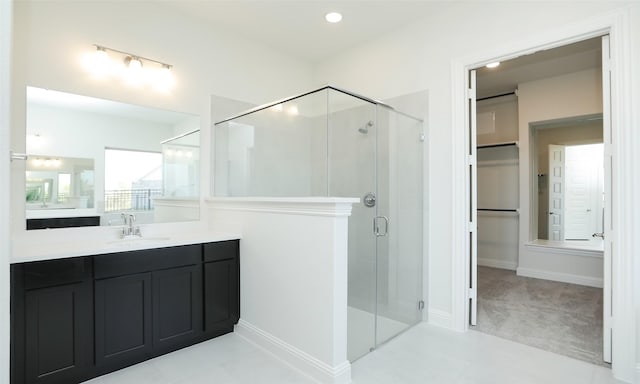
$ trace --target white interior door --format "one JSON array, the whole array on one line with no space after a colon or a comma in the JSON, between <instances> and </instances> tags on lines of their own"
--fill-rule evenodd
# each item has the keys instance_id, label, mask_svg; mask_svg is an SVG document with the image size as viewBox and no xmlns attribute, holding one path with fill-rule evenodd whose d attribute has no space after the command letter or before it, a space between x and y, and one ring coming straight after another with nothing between
<instances>
[{"instance_id":1,"label":"white interior door","mask_svg":"<svg viewBox=\"0 0 640 384\"><path fill-rule=\"evenodd\" d=\"M603 190L602 174L603 164L602 144L592 144L591 145L569 146L565 147L565 215L564 236L565 240L592 240L594 232L601 232L599 223L602 213L601 203Z\"/></svg>"},{"instance_id":2,"label":"white interior door","mask_svg":"<svg viewBox=\"0 0 640 384\"><path fill-rule=\"evenodd\" d=\"M603 203L604 207L603 212L604 216L602 234L604 244L603 267L604 274L603 281L603 360L610 363L612 362L612 292L613 274L611 253L612 249L612 245L613 221L611 216L612 210L612 180L613 174L612 151L611 116L611 76L609 40L609 35L602 37L603 116L604 165L604 194Z\"/></svg>"},{"instance_id":3,"label":"white interior door","mask_svg":"<svg viewBox=\"0 0 640 384\"><path fill-rule=\"evenodd\" d=\"M469 115L467 119L469 126L467 132L467 163L469 178L469 192L468 200L470 203L469 215L467 223L467 241L469 264L468 294L469 306L469 321L470 325L477 325L477 152L477 143L476 139L477 129L476 90L476 71L472 69L469 73L468 95L467 99L468 107L466 110Z\"/></svg>"},{"instance_id":4,"label":"white interior door","mask_svg":"<svg viewBox=\"0 0 640 384\"><path fill-rule=\"evenodd\" d=\"M555 145L551 144L548 148L549 160L549 196L548 229L548 239L553 240L560 241L564 240L564 187L565 171L564 167L565 161L565 147L560 145Z\"/></svg>"}]
</instances>

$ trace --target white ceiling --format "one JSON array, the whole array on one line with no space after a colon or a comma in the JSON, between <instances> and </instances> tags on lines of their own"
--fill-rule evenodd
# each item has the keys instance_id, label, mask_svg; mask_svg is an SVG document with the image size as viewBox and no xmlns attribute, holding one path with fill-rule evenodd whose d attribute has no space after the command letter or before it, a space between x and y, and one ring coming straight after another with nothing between
<instances>
[{"instance_id":1,"label":"white ceiling","mask_svg":"<svg viewBox=\"0 0 640 384\"><path fill-rule=\"evenodd\" d=\"M209 24L219 31L237 35L266 45L295 57L301 58L311 63L316 63L353 47L397 30L410 23L426 17L438 7L446 3L427 0L344 0L340 1L310 0L285 1L273 0L181 0L169 0L162 2L176 11ZM503 62L501 66L492 70L482 69L478 71L478 98L513 91L519 83L556 76L601 65L601 40L597 38L563 47L539 52ZM343 21L336 25L325 22L324 15L331 11L337 11L343 13Z\"/></svg>"},{"instance_id":2,"label":"white ceiling","mask_svg":"<svg viewBox=\"0 0 640 384\"><path fill-rule=\"evenodd\" d=\"M595 38L557 48L538 52L502 62L500 66L494 69L482 68L477 71L477 97L481 98L514 91L520 83L558 76L569 73L601 66L601 38Z\"/></svg>"},{"instance_id":3,"label":"white ceiling","mask_svg":"<svg viewBox=\"0 0 640 384\"><path fill-rule=\"evenodd\" d=\"M281 1L273 0L249 1L206 1L186 0L180 1L170 0L163 3L177 11L210 24L216 29L257 41L278 50L313 63L320 61L362 43L389 33L428 15L430 10L437 4L431 1L380 0L376 1L364 0L348 0L336 1L314 0ZM342 13L343 21L333 25L325 21L324 15L332 10Z\"/></svg>"}]
</instances>

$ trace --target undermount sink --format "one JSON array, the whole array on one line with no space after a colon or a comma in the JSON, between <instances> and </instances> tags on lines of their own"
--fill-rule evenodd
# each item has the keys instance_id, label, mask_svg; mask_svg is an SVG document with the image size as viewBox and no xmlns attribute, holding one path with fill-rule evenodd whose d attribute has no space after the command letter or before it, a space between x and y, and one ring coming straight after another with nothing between
<instances>
[{"instance_id":1,"label":"undermount sink","mask_svg":"<svg viewBox=\"0 0 640 384\"><path fill-rule=\"evenodd\" d=\"M155 243L159 243L170 240L170 237L136 237L134 238L124 238L107 242L107 244L111 245L128 246L139 244Z\"/></svg>"}]
</instances>

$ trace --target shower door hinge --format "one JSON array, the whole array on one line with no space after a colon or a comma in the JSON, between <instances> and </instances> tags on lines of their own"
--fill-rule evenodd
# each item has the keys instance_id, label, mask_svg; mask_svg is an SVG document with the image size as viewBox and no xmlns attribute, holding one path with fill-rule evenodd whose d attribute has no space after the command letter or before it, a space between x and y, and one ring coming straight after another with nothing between
<instances>
[{"instance_id":1,"label":"shower door hinge","mask_svg":"<svg viewBox=\"0 0 640 384\"><path fill-rule=\"evenodd\" d=\"M425 305L424 300L420 300L418 303L418 310L422 311L424 309Z\"/></svg>"},{"instance_id":2,"label":"shower door hinge","mask_svg":"<svg viewBox=\"0 0 640 384\"><path fill-rule=\"evenodd\" d=\"M422 132L419 136L419 138L420 142L424 142L426 137L425 136L424 132L423 134Z\"/></svg>"}]
</instances>

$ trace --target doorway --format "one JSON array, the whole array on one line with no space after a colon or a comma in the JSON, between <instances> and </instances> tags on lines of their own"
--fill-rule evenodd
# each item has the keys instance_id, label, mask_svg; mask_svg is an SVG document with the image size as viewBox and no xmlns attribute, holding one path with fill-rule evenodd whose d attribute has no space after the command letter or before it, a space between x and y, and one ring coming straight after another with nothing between
<instances>
[{"instance_id":1,"label":"doorway","mask_svg":"<svg viewBox=\"0 0 640 384\"><path fill-rule=\"evenodd\" d=\"M574 330L587 320L592 322L575 335L575 341L585 339L584 329L597 329L591 336L600 339L587 345L565 340L560 347L538 342L532 345L596 363L590 350L587 358L571 351L596 346L599 360L611 362L610 304L611 296L609 287L610 253L605 241L591 240L584 234L591 229L594 236L607 232L605 224L610 213L604 186L610 187L612 168L600 161L602 185L598 200L597 186L585 196L584 185L569 184L565 156L567 147L572 154L578 146L554 142L547 152L563 162L555 164L550 156L546 172L540 171L536 141L538 131L529 126L549 126L553 120L577 119L586 114L601 113L600 133L604 138L604 152L610 154L608 124L608 75L599 80L597 97L600 110L593 110L580 101L580 79L602 73L602 64L586 68L589 56L608 61L608 35L587 40L508 61L499 65L509 74L501 76L499 81L489 81L494 69L470 70L469 81L472 96L469 100L469 152L470 220L469 243L469 323L473 326L484 320L492 326L483 330L499 335L497 323L517 322L511 330L515 340L527 343L526 338L517 338L525 331L537 327L539 332L531 339L551 341L572 332L549 334L559 322L555 312L563 311L565 329ZM515 105L518 129L500 127L513 116L501 112L510 99ZM489 303L497 292L502 303L511 296L515 305L499 308L480 305L484 297ZM579 304L588 312L567 313L565 300L576 302L576 297L587 298ZM556 270L554 264L563 263L570 270L590 269L586 276L574 276L561 268ZM546 234L539 236L539 206L545 208ZM520 310L525 314L517 320L505 316L505 310ZM593 257L589 262L581 260L600 251L599 266L594 268ZM547 186L545 201L541 200L538 186ZM583 240L595 249L584 250L586 243L574 245ZM564 63L558 72L551 63ZM562 261L558 261L559 254L571 253ZM554 294L558 305L549 307ZM527 309L538 307L538 312L527 313ZM505 83L513 83L512 89L505 89ZM571 269L574 262L586 264ZM592 47L602 48L595 55ZM483 278L491 281L483 287ZM576 200L568 205L570 195ZM543 309L550 313L545 320ZM543 301L529 300L537 296ZM597 285L591 288L577 285ZM506 276L502 271L512 269ZM548 102L557 98L555 105ZM593 279L601 284L590 284ZM568 62L579 63L571 67ZM493 311L494 318L487 317Z\"/></svg>"}]
</instances>

